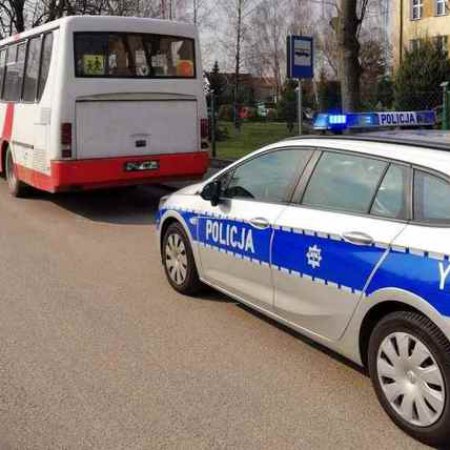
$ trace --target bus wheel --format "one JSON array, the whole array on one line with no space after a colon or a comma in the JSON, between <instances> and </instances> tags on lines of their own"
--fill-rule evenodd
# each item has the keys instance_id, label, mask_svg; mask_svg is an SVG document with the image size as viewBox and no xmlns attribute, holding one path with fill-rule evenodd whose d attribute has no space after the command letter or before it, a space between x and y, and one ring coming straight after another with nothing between
<instances>
[{"instance_id":1,"label":"bus wheel","mask_svg":"<svg viewBox=\"0 0 450 450\"><path fill-rule=\"evenodd\" d=\"M26 185L18 179L14 163L12 152L9 146L6 153L5 164L5 174L9 189L10 193L15 197L22 197L26 196L28 190Z\"/></svg>"}]
</instances>

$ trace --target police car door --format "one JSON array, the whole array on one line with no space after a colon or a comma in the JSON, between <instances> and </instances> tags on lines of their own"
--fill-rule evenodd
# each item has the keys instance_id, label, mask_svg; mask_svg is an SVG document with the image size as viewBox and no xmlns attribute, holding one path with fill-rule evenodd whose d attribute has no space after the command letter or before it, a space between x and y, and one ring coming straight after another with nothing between
<instances>
[{"instance_id":1,"label":"police car door","mask_svg":"<svg viewBox=\"0 0 450 450\"><path fill-rule=\"evenodd\" d=\"M394 164L379 159L351 154L327 151L315 155L316 163L311 162L301 183L294 198L295 205L289 206L278 219L273 242L273 258L276 311L288 320L325 338L336 340L342 335L359 301L363 296L368 281L392 242L406 226L407 202L406 188L410 171L408 167Z\"/></svg>"},{"instance_id":2,"label":"police car door","mask_svg":"<svg viewBox=\"0 0 450 450\"><path fill-rule=\"evenodd\" d=\"M444 316L450 316L450 263L447 255L450 255L450 243L448 238L450 222L450 179L442 174L416 167L414 171L413 219L396 240L394 248L372 280L369 287L369 293L382 289L387 285L415 295L427 301Z\"/></svg>"},{"instance_id":3,"label":"police car door","mask_svg":"<svg viewBox=\"0 0 450 450\"><path fill-rule=\"evenodd\" d=\"M218 207L205 202L203 214L199 217L198 228L199 251L202 269L202 276L206 282L237 296L243 300L265 308L273 306L273 286L270 267L270 248L274 223L286 206L286 200L291 194L312 154L312 151L283 148L259 154L226 172L220 179L222 186L222 197Z\"/></svg>"}]
</instances>

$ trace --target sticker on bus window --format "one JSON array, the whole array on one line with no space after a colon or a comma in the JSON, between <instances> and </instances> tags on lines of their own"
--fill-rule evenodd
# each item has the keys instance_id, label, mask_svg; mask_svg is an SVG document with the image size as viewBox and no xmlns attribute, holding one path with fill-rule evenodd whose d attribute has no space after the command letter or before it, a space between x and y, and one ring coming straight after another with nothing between
<instances>
[{"instance_id":1,"label":"sticker on bus window","mask_svg":"<svg viewBox=\"0 0 450 450\"><path fill-rule=\"evenodd\" d=\"M180 60L177 65L177 76L189 78L194 76L194 65L192 61L188 60Z\"/></svg>"},{"instance_id":2,"label":"sticker on bus window","mask_svg":"<svg viewBox=\"0 0 450 450\"><path fill-rule=\"evenodd\" d=\"M160 76L166 76L168 72L168 69L167 56L163 54L160 54L152 56L151 61L152 65L155 75Z\"/></svg>"},{"instance_id":3,"label":"sticker on bus window","mask_svg":"<svg viewBox=\"0 0 450 450\"><path fill-rule=\"evenodd\" d=\"M105 74L105 57L102 55L83 55L83 71L85 75L96 76Z\"/></svg>"}]
</instances>

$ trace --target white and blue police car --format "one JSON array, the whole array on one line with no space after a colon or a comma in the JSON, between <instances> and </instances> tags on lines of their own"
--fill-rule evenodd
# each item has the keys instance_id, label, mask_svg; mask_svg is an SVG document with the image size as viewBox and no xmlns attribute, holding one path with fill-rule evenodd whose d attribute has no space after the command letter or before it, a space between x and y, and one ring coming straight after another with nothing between
<instances>
[{"instance_id":1,"label":"white and blue police car","mask_svg":"<svg viewBox=\"0 0 450 450\"><path fill-rule=\"evenodd\" d=\"M364 136L299 138L268 146L233 164L203 183L188 187L162 199L158 216L159 240L163 263L169 283L180 293L194 295L204 285L208 285L284 324L367 368L382 406L397 425L420 441L435 446L450 443L450 134L436 131L377 133Z\"/></svg>"}]
</instances>

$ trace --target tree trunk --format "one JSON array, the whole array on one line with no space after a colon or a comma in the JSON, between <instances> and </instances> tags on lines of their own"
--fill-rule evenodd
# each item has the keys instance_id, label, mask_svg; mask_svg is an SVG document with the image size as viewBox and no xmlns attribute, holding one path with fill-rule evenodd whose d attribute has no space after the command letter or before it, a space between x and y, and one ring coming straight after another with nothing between
<instances>
[{"instance_id":1,"label":"tree trunk","mask_svg":"<svg viewBox=\"0 0 450 450\"><path fill-rule=\"evenodd\" d=\"M193 22L196 26L198 22L198 0L193 0Z\"/></svg>"},{"instance_id":2,"label":"tree trunk","mask_svg":"<svg viewBox=\"0 0 450 450\"><path fill-rule=\"evenodd\" d=\"M358 0L341 0L341 10L338 28L338 36L341 86L342 102L342 107L344 112L353 112L358 111L360 104L360 79L362 71L359 60L360 45L358 38L358 32L360 24L360 19L357 13Z\"/></svg>"},{"instance_id":3,"label":"tree trunk","mask_svg":"<svg viewBox=\"0 0 450 450\"><path fill-rule=\"evenodd\" d=\"M240 126L239 105L238 101L239 91L239 85L241 58L241 50L242 28L242 18L243 0L238 0L238 6L237 29L236 52L235 80L234 91L234 125L236 130L240 130Z\"/></svg>"},{"instance_id":4,"label":"tree trunk","mask_svg":"<svg viewBox=\"0 0 450 450\"><path fill-rule=\"evenodd\" d=\"M25 0L12 0L11 2L11 6L13 11L14 23L15 28L17 33L21 33L21 32L25 31L25 20L24 16L25 4Z\"/></svg>"}]
</instances>

